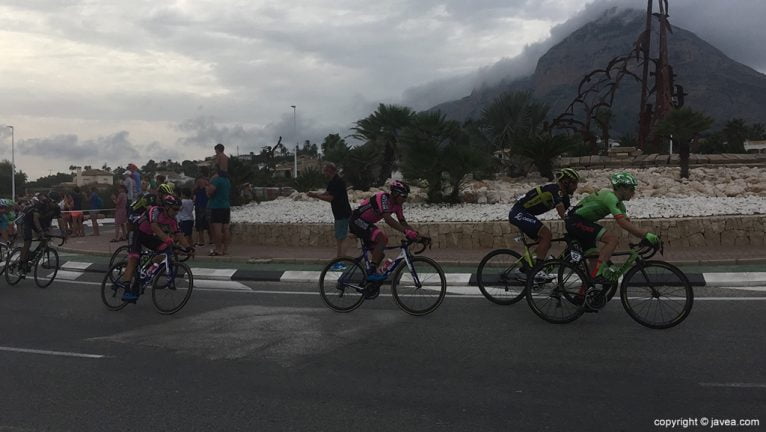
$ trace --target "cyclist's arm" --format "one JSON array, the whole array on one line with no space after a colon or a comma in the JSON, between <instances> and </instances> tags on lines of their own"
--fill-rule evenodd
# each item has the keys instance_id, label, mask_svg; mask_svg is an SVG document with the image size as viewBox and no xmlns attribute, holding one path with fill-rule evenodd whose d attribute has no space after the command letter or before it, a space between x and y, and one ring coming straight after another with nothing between
<instances>
[{"instance_id":1,"label":"cyclist's arm","mask_svg":"<svg viewBox=\"0 0 766 432\"><path fill-rule=\"evenodd\" d=\"M391 213L386 213L383 218L387 225L403 233L408 229L412 228L407 228L406 221L403 220L403 223L401 223L395 219L393 217Z\"/></svg>"},{"instance_id":2,"label":"cyclist's arm","mask_svg":"<svg viewBox=\"0 0 766 432\"><path fill-rule=\"evenodd\" d=\"M169 239L172 240L172 237L164 232L158 223L154 222L149 225L150 226L154 235L155 235L163 241L168 241Z\"/></svg>"},{"instance_id":3,"label":"cyclist's arm","mask_svg":"<svg viewBox=\"0 0 766 432\"><path fill-rule=\"evenodd\" d=\"M560 203L556 205L555 208L559 215L561 219L565 219L566 211L566 209L563 203Z\"/></svg>"},{"instance_id":4,"label":"cyclist's arm","mask_svg":"<svg viewBox=\"0 0 766 432\"><path fill-rule=\"evenodd\" d=\"M334 196L328 193L319 194L311 192L310 191L307 195L310 197L318 199L329 202L331 202L334 200Z\"/></svg>"},{"instance_id":5,"label":"cyclist's arm","mask_svg":"<svg viewBox=\"0 0 766 432\"><path fill-rule=\"evenodd\" d=\"M181 232L176 232L174 236L175 237L175 241L185 248L189 248L192 246L187 240L186 236Z\"/></svg>"},{"instance_id":6,"label":"cyclist's arm","mask_svg":"<svg viewBox=\"0 0 766 432\"><path fill-rule=\"evenodd\" d=\"M640 228L632 223L625 215L616 215L615 218L616 223L623 229L627 231L635 237L642 238L650 230Z\"/></svg>"},{"instance_id":7,"label":"cyclist's arm","mask_svg":"<svg viewBox=\"0 0 766 432\"><path fill-rule=\"evenodd\" d=\"M38 212L34 212L33 215L33 227L38 234L42 234L44 231L41 224L40 220L40 216Z\"/></svg>"}]
</instances>

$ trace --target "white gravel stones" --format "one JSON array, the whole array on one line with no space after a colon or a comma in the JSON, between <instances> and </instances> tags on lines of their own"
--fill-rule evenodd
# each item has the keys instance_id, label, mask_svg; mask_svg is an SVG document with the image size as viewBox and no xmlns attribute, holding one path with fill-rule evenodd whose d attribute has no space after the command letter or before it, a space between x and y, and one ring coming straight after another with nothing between
<instances>
[{"instance_id":1,"label":"white gravel stones","mask_svg":"<svg viewBox=\"0 0 766 432\"><path fill-rule=\"evenodd\" d=\"M691 169L690 180L679 180L677 168L627 169L639 178L640 184L635 198L625 204L631 218L658 218L766 214L766 176L762 168L737 168L715 167ZM535 186L546 182L537 176L517 180L471 181L463 188L462 197L467 203L456 205L432 205L423 203L426 191L414 187L409 201L405 206L405 215L410 222L445 222L505 220L512 204L518 196ZM329 203L311 199L304 194L295 193L289 198L232 208L232 222L291 223L333 223ZM574 201L581 199L585 193L608 186L609 175L616 170L589 170L580 172L585 179L581 183ZM374 189L369 191L348 191L352 205L378 191ZM556 212L549 212L540 219L553 219L557 217Z\"/></svg>"}]
</instances>

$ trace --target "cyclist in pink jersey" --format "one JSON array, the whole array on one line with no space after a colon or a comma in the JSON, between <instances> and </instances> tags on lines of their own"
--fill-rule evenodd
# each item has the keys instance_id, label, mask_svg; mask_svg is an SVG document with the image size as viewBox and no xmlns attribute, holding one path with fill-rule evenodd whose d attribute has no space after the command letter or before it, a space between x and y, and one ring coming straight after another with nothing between
<instances>
[{"instance_id":1,"label":"cyclist in pink jersey","mask_svg":"<svg viewBox=\"0 0 766 432\"><path fill-rule=\"evenodd\" d=\"M384 249L388 241L386 234L374 224L382 219L391 227L405 234L408 239L416 239L418 235L417 231L409 225L404 217L402 205L406 200L410 190L408 185L399 181L393 181L390 186L391 193L380 192L363 201L359 207L353 211L349 223L349 228L352 233L362 240L372 249L371 260L376 269L367 277L370 281L382 280L386 277L377 269L385 256Z\"/></svg>"},{"instance_id":2,"label":"cyclist in pink jersey","mask_svg":"<svg viewBox=\"0 0 766 432\"><path fill-rule=\"evenodd\" d=\"M172 195L165 195L161 200L162 206L152 206L148 208L138 222L138 226L132 241L127 266L121 280L114 283L123 285L123 301L135 302L139 294L138 278L133 278L138 262L142 246L157 252L162 251L173 245L177 240L183 247L191 249L186 239L182 234L179 229L176 217L181 205L180 200ZM132 285L128 286L132 278Z\"/></svg>"}]
</instances>

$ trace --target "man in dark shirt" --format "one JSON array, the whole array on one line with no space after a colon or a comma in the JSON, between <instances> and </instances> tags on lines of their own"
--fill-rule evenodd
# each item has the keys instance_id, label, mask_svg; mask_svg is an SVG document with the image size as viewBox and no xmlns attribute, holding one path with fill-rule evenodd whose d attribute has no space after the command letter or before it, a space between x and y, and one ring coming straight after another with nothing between
<instances>
[{"instance_id":1,"label":"man in dark shirt","mask_svg":"<svg viewBox=\"0 0 766 432\"><path fill-rule=\"evenodd\" d=\"M344 243L348 236L348 223L351 212L345 181L337 174L337 168L334 163L327 163L323 170L324 174L329 180L325 193L320 194L312 192L306 194L310 197L319 199L330 202L335 222L335 237L337 241L337 256L340 257L344 255Z\"/></svg>"}]
</instances>

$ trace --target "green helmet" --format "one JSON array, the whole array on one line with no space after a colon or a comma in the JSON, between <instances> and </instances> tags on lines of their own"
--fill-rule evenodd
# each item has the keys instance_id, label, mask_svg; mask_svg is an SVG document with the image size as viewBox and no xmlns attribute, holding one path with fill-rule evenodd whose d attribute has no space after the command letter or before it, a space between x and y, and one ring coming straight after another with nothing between
<instances>
[{"instance_id":1,"label":"green helmet","mask_svg":"<svg viewBox=\"0 0 766 432\"><path fill-rule=\"evenodd\" d=\"M636 178L633 174L626 172L618 172L611 175L610 179L613 187L623 186L627 186L635 188L639 184Z\"/></svg>"},{"instance_id":2,"label":"green helmet","mask_svg":"<svg viewBox=\"0 0 766 432\"><path fill-rule=\"evenodd\" d=\"M170 183L164 183L158 186L158 192L161 196L170 195L174 195L174 184Z\"/></svg>"},{"instance_id":3,"label":"green helmet","mask_svg":"<svg viewBox=\"0 0 766 432\"><path fill-rule=\"evenodd\" d=\"M572 181L579 182L581 178L578 172L571 168L562 168L556 175L556 180L559 181L567 179Z\"/></svg>"}]
</instances>

